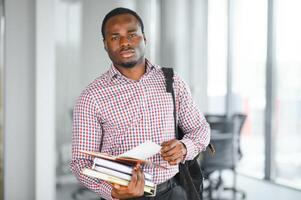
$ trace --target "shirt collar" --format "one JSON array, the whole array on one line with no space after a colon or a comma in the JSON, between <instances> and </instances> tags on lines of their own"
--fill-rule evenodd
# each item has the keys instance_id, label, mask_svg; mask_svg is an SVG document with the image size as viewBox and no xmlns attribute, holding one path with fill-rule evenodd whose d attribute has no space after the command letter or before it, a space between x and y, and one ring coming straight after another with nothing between
<instances>
[{"instance_id":1,"label":"shirt collar","mask_svg":"<svg viewBox=\"0 0 301 200\"><path fill-rule=\"evenodd\" d=\"M114 65L115 64L111 64L111 66L108 73L108 81L112 81L115 77L120 76L120 77L124 77L117 69ZM144 75L150 74L148 73L155 68L159 68L158 67L154 65L147 59L145 59L146 63L145 61L146 65L146 71Z\"/></svg>"}]
</instances>

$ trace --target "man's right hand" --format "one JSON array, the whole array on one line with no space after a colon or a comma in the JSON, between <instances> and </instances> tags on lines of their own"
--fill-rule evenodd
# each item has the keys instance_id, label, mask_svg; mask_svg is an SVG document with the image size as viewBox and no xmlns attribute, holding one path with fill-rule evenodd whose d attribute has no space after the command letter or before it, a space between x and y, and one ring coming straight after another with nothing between
<instances>
[{"instance_id":1,"label":"man's right hand","mask_svg":"<svg viewBox=\"0 0 301 200\"><path fill-rule=\"evenodd\" d=\"M111 194L113 198L121 199L125 199L139 197L143 195L144 194L144 190L145 180L143 172L138 164L133 170L132 175L131 181L130 181L128 186L122 186L117 184L113 184L113 188Z\"/></svg>"}]
</instances>

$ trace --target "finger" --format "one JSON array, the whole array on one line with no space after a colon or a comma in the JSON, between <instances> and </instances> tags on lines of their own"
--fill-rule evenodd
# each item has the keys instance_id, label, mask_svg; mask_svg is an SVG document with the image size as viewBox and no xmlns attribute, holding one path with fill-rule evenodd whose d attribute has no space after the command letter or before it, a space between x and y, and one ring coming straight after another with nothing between
<instances>
[{"instance_id":1,"label":"finger","mask_svg":"<svg viewBox=\"0 0 301 200\"><path fill-rule=\"evenodd\" d=\"M115 188L113 187L112 191L111 192L111 196L115 198L119 197L118 196L118 193L117 193Z\"/></svg>"},{"instance_id":2,"label":"finger","mask_svg":"<svg viewBox=\"0 0 301 200\"><path fill-rule=\"evenodd\" d=\"M112 193L111 191L112 195L112 196L117 197L122 196L127 193L128 188L126 186L122 186L117 184L113 184Z\"/></svg>"},{"instance_id":3,"label":"finger","mask_svg":"<svg viewBox=\"0 0 301 200\"><path fill-rule=\"evenodd\" d=\"M142 170L138 170L137 175L138 179L136 183L136 190L138 193L137 195L139 196L143 195L144 191L145 181L144 175Z\"/></svg>"},{"instance_id":4,"label":"finger","mask_svg":"<svg viewBox=\"0 0 301 200\"><path fill-rule=\"evenodd\" d=\"M169 141L162 142L161 145L163 147L164 147L170 144L173 140L169 140Z\"/></svg>"},{"instance_id":5,"label":"finger","mask_svg":"<svg viewBox=\"0 0 301 200\"><path fill-rule=\"evenodd\" d=\"M137 172L137 179L136 186L138 187L142 185L143 185L144 188L144 182L145 180L143 172L141 169L138 169Z\"/></svg>"},{"instance_id":6,"label":"finger","mask_svg":"<svg viewBox=\"0 0 301 200\"><path fill-rule=\"evenodd\" d=\"M166 151L160 154L164 157L169 156L170 156L177 153L178 152L182 152L181 146L179 145L178 145L173 148Z\"/></svg>"},{"instance_id":7,"label":"finger","mask_svg":"<svg viewBox=\"0 0 301 200\"><path fill-rule=\"evenodd\" d=\"M162 147L166 145L168 142L167 141L162 143L161 144Z\"/></svg>"},{"instance_id":8,"label":"finger","mask_svg":"<svg viewBox=\"0 0 301 200\"><path fill-rule=\"evenodd\" d=\"M162 153L160 154L164 157L166 156L170 156L176 153L177 152L182 152L180 153L184 156L187 152L186 146L181 142L179 140L176 144L176 146L172 149L168 151Z\"/></svg>"},{"instance_id":9,"label":"finger","mask_svg":"<svg viewBox=\"0 0 301 200\"><path fill-rule=\"evenodd\" d=\"M175 141L178 141L175 139L171 139L173 140L166 141L162 143L161 142L161 146L164 146L169 145Z\"/></svg>"},{"instance_id":10,"label":"finger","mask_svg":"<svg viewBox=\"0 0 301 200\"><path fill-rule=\"evenodd\" d=\"M120 185L119 184L115 184L114 182L113 187L118 190L119 188L120 190Z\"/></svg>"},{"instance_id":11,"label":"finger","mask_svg":"<svg viewBox=\"0 0 301 200\"><path fill-rule=\"evenodd\" d=\"M177 154L179 153L183 155L184 155L184 152L186 152L184 148L183 150L184 147L182 145L178 145L176 146L172 149L169 149L171 150L165 152L161 154L162 156L163 157L167 157L175 155L173 154Z\"/></svg>"},{"instance_id":12,"label":"finger","mask_svg":"<svg viewBox=\"0 0 301 200\"><path fill-rule=\"evenodd\" d=\"M175 141L174 141L167 143L167 144L162 146L161 150L161 154L163 154L175 148L176 148L177 144L177 142Z\"/></svg>"},{"instance_id":13,"label":"finger","mask_svg":"<svg viewBox=\"0 0 301 200\"><path fill-rule=\"evenodd\" d=\"M164 160L169 162L172 161L179 159L183 160L181 159L183 159L183 155L182 152L178 152L174 153L174 154L169 156L163 157Z\"/></svg>"},{"instance_id":14,"label":"finger","mask_svg":"<svg viewBox=\"0 0 301 200\"><path fill-rule=\"evenodd\" d=\"M140 168L136 169L133 169L132 173L132 177L130 182L129 183L128 188L130 191L135 190L136 190L137 186L137 185L141 184L140 181L141 177L140 173L142 173ZM144 180L143 181L144 183Z\"/></svg>"},{"instance_id":15,"label":"finger","mask_svg":"<svg viewBox=\"0 0 301 200\"><path fill-rule=\"evenodd\" d=\"M131 187L131 186L135 186L137 184L138 176L138 171L137 173L138 170L137 169L133 169L132 173L132 177L130 182L128 186Z\"/></svg>"},{"instance_id":16,"label":"finger","mask_svg":"<svg viewBox=\"0 0 301 200\"><path fill-rule=\"evenodd\" d=\"M134 170L140 169L141 165L140 161L139 163L138 161L134 167Z\"/></svg>"},{"instance_id":17,"label":"finger","mask_svg":"<svg viewBox=\"0 0 301 200\"><path fill-rule=\"evenodd\" d=\"M177 139L173 139L162 143L161 146L164 147L169 146L173 146L175 142L176 143L179 141Z\"/></svg>"},{"instance_id":18,"label":"finger","mask_svg":"<svg viewBox=\"0 0 301 200\"><path fill-rule=\"evenodd\" d=\"M176 151L172 151L174 152L170 152L167 154L162 154L162 158L167 161L173 160L177 158L178 154L178 152Z\"/></svg>"},{"instance_id":19,"label":"finger","mask_svg":"<svg viewBox=\"0 0 301 200\"><path fill-rule=\"evenodd\" d=\"M177 159L169 162L170 165L177 165L178 164L183 160L180 158Z\"/></svg>"},{"instance_id":20,"label":"finger","mask_svg":"<svg viewBox=\"0 0 301 200\"><path fill-rule=\"evenodd\" d=\"M114 183L113 186L114 189L122 191L120 190L126 190L127 188L127 186L125 186Z\"/></svg>"}]
</instances>

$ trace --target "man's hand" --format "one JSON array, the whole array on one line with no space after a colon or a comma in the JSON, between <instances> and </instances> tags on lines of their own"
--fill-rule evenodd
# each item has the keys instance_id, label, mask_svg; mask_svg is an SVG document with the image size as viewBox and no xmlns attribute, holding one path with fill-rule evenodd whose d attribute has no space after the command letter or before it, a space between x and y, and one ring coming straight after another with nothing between
<instances>
[{"instance_id":1,"label":"man's hand","mask_svg":"<svg viewBox=\"0 0 301 200\"><path fill-rule=\"evenodd\" d=\"M114 183L113 188L111 193L112 197L119 199L125 199L139 197L143 195L144 193L144 188L145 182L144 175L141 169L139 164L137 164L133 170L132 175L131 181L130 181L128 186L121 186L117 184L115 184Z\"/></svg>"},{"instance_id":2,"label":"man's hand","mask_svg":"<svg viewBox=\"0 0 301 200\"><path fill-rule=\"evenodd\" d=\"M176 165L180 163L184 158L187 152L187 150L184 144L180 141L176 139L174 139L169 141L161 143L162 148L161 149L161 155L166 162L167 160L169 164L172 165Z\"/></svg>"}]
</instances>

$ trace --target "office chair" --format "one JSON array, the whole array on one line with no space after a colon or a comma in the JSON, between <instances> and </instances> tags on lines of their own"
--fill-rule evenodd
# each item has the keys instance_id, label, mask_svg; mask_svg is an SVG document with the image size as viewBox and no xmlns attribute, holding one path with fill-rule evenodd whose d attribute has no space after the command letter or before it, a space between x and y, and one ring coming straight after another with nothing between
<instances>
[{"instance_id":1,"label":"office chair","mask_svg":"<svg viewBox=\"0 0 301 200\"><path fill-rule=\"evenodd\" d=\"M204 170L205 179L207 176L208 186L204 188L204 199L220 199L222 191L232 191L235 200L237 195L239 195L241 199L245 199L246 195L243 191L236 189L236 166L238 162L242 157L242 153L240 147L240 133L246 118L246 115L242 114L235 114L230 117L223 115L204 115L210 125L212 133L211 138L211 142L215 148L215 153L213 156L207 153L209 152L204 152L201 164ZM222 178L222 170L231 170L233 173L233 187L224 187L224 182ZM210 177L214 172L218 172L219 175L217 179ZM213 194L217 194L217 198L213 198Z\"/></svg>"}]
</instances>

